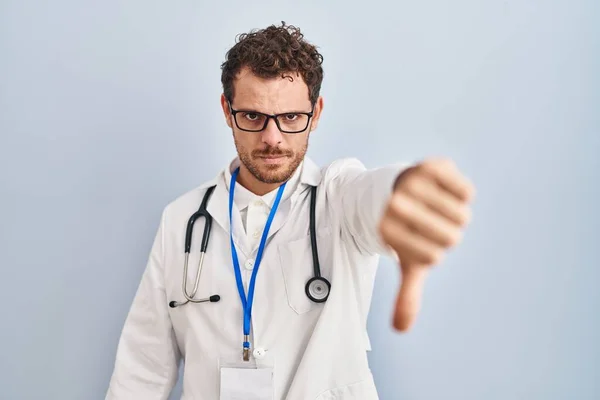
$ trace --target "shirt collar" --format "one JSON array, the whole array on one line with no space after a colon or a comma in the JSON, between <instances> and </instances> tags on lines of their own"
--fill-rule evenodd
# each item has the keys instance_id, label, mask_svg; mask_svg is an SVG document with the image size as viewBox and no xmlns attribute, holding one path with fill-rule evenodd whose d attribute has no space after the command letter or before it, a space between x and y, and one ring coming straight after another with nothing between
<instances>
[{"instance_id":1,"label":"shirt collar","mask_svg":"<svg viewBox=\"0 0 600 400\"><path fill-rule=\"evenodd\" d=\"M283 202L293 197L300 190L307 186L314 186L318 185L321 179L321 172L317 165L306 156L288 181L281 200ZM259 196L251 192L243 186L238 184L235 190L234 202L240 211L244 210L252 201L262 201L270 208L274 202L278 189L276 189L262 196ZM223 172L224 183L228 193L232 172L241 165L238 157L237 157L230 162L229 166Z\"/></svg>"}]
</instances>

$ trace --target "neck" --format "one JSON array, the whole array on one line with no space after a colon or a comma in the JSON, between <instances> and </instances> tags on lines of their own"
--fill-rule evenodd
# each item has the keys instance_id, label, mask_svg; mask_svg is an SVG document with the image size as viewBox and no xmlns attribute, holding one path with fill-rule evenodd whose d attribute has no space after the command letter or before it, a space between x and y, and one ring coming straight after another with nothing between
<instances>
[{"instance_id":1,"label":"neck","mask_svg":"<svg viewBox=\"0 0 600 400\"><path fill-rule=\"evenodd\" d=\"M237 179L237 183L241 185L251 192L258 196L262 196L278 188L282 183L275 183L271 184L260 181L255 177L250 172L244 165L241 165L239 173Z\"/></svg>"}]
</instances>

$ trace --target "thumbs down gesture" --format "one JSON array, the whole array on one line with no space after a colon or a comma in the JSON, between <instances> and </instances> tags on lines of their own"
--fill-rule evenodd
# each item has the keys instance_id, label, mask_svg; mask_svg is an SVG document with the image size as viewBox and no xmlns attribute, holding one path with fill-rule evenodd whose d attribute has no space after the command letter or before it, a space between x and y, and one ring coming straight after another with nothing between
<instances>
[{"instance_id":1,"label":"thumbs down gesture","mask_svg":"<svg viewBox=\"0 0 600 400\"><path fill-rule=\"evenodd\" d=\"M431 267L440 264L446 252L461 241L465 226L470 222L471 214L470 204L474 195L474 187L467 178L463 176L452 161L435 159L425 161L407 169L399 175L379 225L379 231L384 241L399 257L401 272L401 285L397 296L393 326L400 331L406 331L412 326L419 311L425 278Z\"/></svg>"}]
</instances>

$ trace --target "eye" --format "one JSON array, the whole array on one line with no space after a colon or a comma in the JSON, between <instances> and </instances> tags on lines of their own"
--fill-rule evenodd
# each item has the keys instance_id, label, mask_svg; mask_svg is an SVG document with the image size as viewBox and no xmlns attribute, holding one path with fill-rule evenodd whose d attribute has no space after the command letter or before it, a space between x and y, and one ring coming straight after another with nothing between
<instances>
[{"instance_id":1,"label":"eye","mask_svg":"<svg viewBox=\"0 0 600 400\"><path fill-rule=\"evenodd\" d=\"M298 117L298 115L296 114L286 114L284 117L286 121L293 121L297 119Z\"/></svg>"},{"instance_id":2,"label":"eye","mask_svg":"<svg viewBox=\"0 0 600 400\"><path fill-rule=\"evenodd\" d=\"M256 121L259 117L259 115L255 113L244 113L244 118L248 119L250 121Z\"/></svg>"}]
</instances>

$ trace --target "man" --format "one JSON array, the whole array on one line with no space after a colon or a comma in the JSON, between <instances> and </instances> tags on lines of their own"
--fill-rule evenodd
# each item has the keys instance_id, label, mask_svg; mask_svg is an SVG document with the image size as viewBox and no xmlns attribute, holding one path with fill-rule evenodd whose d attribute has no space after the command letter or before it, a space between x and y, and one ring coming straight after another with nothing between
<instances>
[{"instance_id":1,"label":"man","mask_svg":"<svg viewBox=\"0 0 600 400\"><path fill-rule=\"evenodd\" d=\"M402 277L393 324L400 332L409 329L417 314L423 281L429 268L440 262L445 250L457 243L468 220L473 188L449 160L428 160L408 168L394 165L369 171L355 159L343 159L321 169L305 156L311 132L316 129L325 103L319 93L323 77L322 58L315 47L305 41L299 29L284 24L241 35L222 66L222 108L239 156L212 180L178 198L165 208L149 261L123 329L107 399L139 400L166 399L177 379L180 360L184 362L183 393L184 399L282 399L297 400L354 399L369 400L378 398L366 358L370 345L365 328L378 255L389 254L399 261ZM186 225L206 196L205 206L213 221L205 254L200 255L205 219L199 217L194 226L186 272ZM186 302L184 291L192 299L213 298L202 303Z\"/></svg>"}]
</instances>

